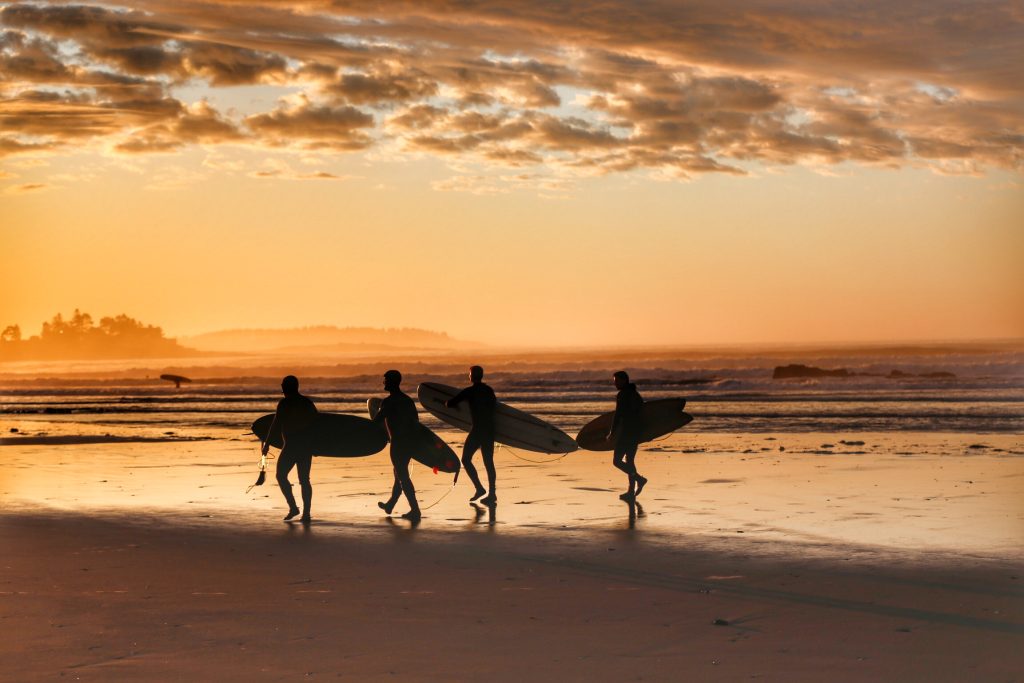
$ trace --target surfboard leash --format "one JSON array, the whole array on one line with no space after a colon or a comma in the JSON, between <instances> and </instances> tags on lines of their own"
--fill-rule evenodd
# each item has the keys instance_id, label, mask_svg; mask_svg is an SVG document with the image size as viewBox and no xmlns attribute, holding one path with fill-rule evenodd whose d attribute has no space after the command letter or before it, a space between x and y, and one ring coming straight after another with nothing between
<instances>
[{"instance_id":1,"label":"surfboard leash","mask_svg":"<svg viewBox=\"0 0 1024 683\"><path fill-rule=\"evenodd\" d=\"M259 467L259 473L256 482L248 487L245 492L247 495L253 488L264 485L266 477L266 469L268 460L272 459L276 456L270 455L264 455L262 452L262 442L259 449L260 454Z\"/></svg>"},{"instance_id":2,"label":"surfboard leash","mask_svg":"<svg viewBox=\"0 0 1024 683\"><path fill-rule=\"evenodd\" d=\"M420 508L422 510L428 510L440 503L442 501L455 489L458 478L458 473L457 471L452 484L446 492L431 504ZM414 463L410 462L410 466Z\"/></svg>"},{"instance_id":3,"label":"surfboard leash","mask_svg":"<svg viewBox=\"0 0 1024 683\"><path fill-rule=\"evenodd\" d=\"M506 450L515 457L523 461L535 464L546 464L555 462L564 458L570 454L564 453L554 458L547 460L532 460L519 455L515 450L508 446L498 443L499 450L507 449Z\"/></svg>"},{"instance_id":4,"label":"surfboard leash","mask_svg":"<svg viewBox=\"0 0 1024 683\"><path fill-rule=\"evenodd\" d=\"M428 510L435 506L445 499L455 488L454 482L450 488L439 498L435 501L429 505L422 507L421 506L421 510Z\"/></svg>"}]
</instances>

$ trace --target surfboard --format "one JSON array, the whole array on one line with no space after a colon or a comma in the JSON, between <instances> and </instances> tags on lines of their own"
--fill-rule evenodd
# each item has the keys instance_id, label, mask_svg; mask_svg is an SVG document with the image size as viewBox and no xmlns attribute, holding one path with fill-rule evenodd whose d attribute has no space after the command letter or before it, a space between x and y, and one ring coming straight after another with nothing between
<instances>
[{"instance_id":1,"label":"surfboard","mask_svg":"<svg viewBox=\"0 0 1024 683\"><path fill-rule=\"evenodd\" d=\"M683 427L692 421L693 417L683 411L687 400L680 398L650 400L644 403L642 412L643 426L640 443L651 441ZM613 423L614 411L602 415L585 425L578 434L576 440L580 448L593 451L609 451L614 449L614 439L608 439L608 432Z\"/></svg>"},{"instance_id":2,"label":"surfboard","mask_svg":"<svg viewBox=\"0 0 1024 683\"><path fill-rule=\"evenodd\" d=\"M448 444L425 425L418 423L418 432L415 438L416 442L412 454L413 459L437 472L455 473L459 472L461 464L457 455ZM367 400L367 410L372 420L379 413L381 404L383 399L376 397ZM386 439L386 430L381 429L385 434Z\"/></svg>"},{"instance_id":3,"label":"surfboard","mask_svg":"<svg viewBox=\"0 0 1024 683\"><path fill-rule=\"evenodd\" d=\"M191 379L183 376L172 374L161 374L160 377L161 380L173 382L175 383L176 388L180 388L182 383L190 383L193 381Z\"/></svg>"},{"instance_id":4,"label":"surfboard","mask_svg":"<svg viewBox=\"0 0 1024 683\"><path fill-rule=\"evenodd\" d=\"M382 450L387 443L386 433L377 425L365 418L353 415L319 412L310 429L314 455L329 457L359 457L371 455ZM270 445L279 448L283 447L283 442L279 427L274 429L274 434L269 434L274 414L267 414L256 420L251 427L253 433L263 441L269 440Z\"/></svg>"},{"instance_id":5,"label":"surfboard","mask_svg":"<svg viewBox=\"0 0 1024 683\"><path fill-rule=\"evenodd\" d=\"M577 443L566 433L546 421L498 401L495 411L495 441L512 447L535 452L554 454L564 454L577 450ZM446 407L445 403L461 391L457 388L433 382L426 382L419 385L417 393L420 402L424 409L443 422L468 432L473 428L469 405L464 402L453 408Z\"/></svg>"}]
</instances>

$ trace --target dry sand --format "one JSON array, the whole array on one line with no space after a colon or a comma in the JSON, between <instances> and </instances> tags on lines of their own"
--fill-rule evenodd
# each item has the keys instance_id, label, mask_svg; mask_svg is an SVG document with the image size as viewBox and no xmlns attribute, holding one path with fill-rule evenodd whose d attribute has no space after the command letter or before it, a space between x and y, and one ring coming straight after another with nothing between
<instances>
[{"instance_id":1,"label":"dry sand","mask_svg":"<svg viewBox=\"0 0 1024 683\"><path fill-rule=\"evenodd\" d=\"M764 435L685 437L658 443L639 460L652 484L634 511L614 497L622 483L603 456L580 454L549 464L533 464L500 452L501 502L495 514L466 504L470 488L465 481L429 511L419 527L382 518L373 504L390 484L384 456L348 461L316 459L314 525L282 524L280 494L267 486L242 494L255 477L254 450L249 441L3 446L0 582L0 679L5 680L518 680L1015 681L1024 673L1024 465L1019 436L861 435L864 445L837 445L840 437ZM428 505L447 493L449 481L420 470L413 474Z\"/></svg>"}]
</instances>

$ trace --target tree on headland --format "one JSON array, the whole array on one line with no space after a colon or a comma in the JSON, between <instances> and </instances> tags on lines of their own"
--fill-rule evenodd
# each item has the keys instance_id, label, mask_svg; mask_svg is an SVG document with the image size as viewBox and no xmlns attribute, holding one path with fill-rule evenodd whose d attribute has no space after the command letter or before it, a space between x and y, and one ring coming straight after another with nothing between
<instances>
[{"instance_id":1,"label":"tree on headland","mask_svg":"<svg viewBox=\"0 0 1024 683\"><path fill-rule=\"evenodd\" d=\"M59 313L43 324L40 335L22 339L19 325L7 326L0 336L0 360L41 360L158 357L193 355L195 351L179 345L176 340L166 338L160 327L145 324L124 314L113 317L102 317L97 325L91 315L75 309L72 316L66 319Z\"/></svg>"}]
</instances>

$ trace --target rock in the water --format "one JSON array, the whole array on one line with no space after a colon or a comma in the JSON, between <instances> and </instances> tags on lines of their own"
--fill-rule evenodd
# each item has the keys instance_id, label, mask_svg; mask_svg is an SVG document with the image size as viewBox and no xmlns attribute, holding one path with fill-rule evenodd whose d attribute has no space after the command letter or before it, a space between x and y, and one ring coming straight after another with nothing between
<instances>
[{"instance_id":1,"label":"rock in the water","mask_svg":"<svg viewBox=\"0 0 1024 683\"><path fill-rule=\"evenodd\" d=\"M806 378L835 377L848 377L852 374L844 368L831 370L799 364L791 364L784 366L777 366L773 372L773 379Z\"/></svg>"}]
</instances>

